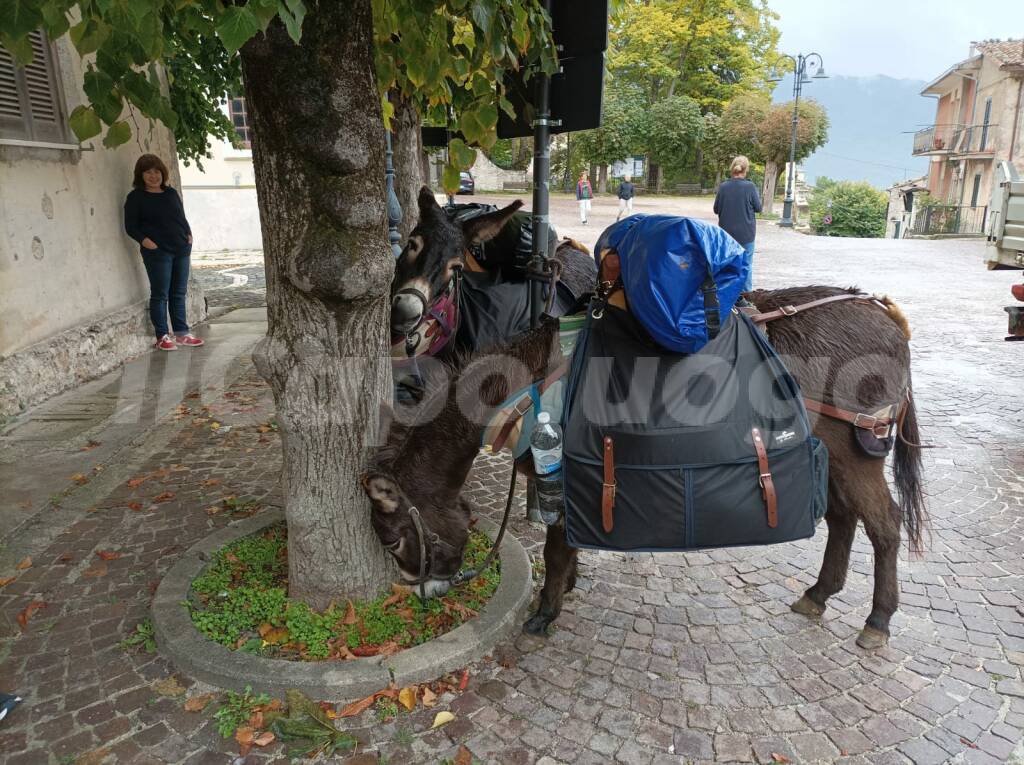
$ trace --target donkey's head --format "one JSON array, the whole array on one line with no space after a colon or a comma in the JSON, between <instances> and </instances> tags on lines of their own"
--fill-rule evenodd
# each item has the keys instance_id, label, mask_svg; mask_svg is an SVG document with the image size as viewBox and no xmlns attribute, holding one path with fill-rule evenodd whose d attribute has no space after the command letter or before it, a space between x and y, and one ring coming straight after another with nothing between
<instances>
[{"instance_id":1,"label":"donkey's head","mask_svg":"<svg viewBox=\"0 0 1024 765\"><path fill-rule=\"evenodd\" d=\"M467 251L471 246L494 238L523 203L517 200L505 208L458 223L451 221L436 201L429 187L422 187L418 196L419 219L398 259L392 289L391 328L394 335L407 335L422 321L431 302L446 292L452 280L454 269L465 265Z\"/></svg>"},{"instance_id":2,"label":"donkey's head","mask_svg":"<svg viewBox=\"0 0 1024 765\"><path fill-rule=\"evenodd\" d=\"M372 470L363 476L362 483L372 505L371 521L374 529L385 549L395 560L406 583L418 583L421 571L421 550L426 554L423 588L427 597L443 596L451 586L451 578L461 566L469 531L470 511L463 501L456 497L445 503L449 507L424 505L415 507L395 478L386 473ZM418 530L412 514L414 510L419 514L421 526Z\"/></svg>"}]
</instances>

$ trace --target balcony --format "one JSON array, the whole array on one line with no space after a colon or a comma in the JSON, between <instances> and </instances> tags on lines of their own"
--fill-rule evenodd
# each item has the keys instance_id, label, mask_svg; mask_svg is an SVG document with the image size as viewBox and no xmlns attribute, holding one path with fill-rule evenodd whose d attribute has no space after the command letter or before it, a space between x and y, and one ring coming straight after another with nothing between
<instances>
[{"instance_id":1,"label":"balcony","mask_svg":"<svg viewBox=\"0 0 1024 765\"><path fill-rule=\"evenodd\" d=\"M917 131L914 135L913 156L939 156L946 155L983 157L992 155L999 138L999 126L991 124L983 125L936 125Z\"/></svg>"}]
</instances>

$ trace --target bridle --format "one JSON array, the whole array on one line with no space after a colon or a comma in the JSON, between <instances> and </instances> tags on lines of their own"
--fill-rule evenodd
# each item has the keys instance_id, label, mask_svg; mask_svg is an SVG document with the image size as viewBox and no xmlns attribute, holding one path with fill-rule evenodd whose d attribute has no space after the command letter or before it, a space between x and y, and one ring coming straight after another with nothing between
<instances>
[{"instance_id":1,"label":"bridle","mask_svg":"<svg viewBox=\"0 0 1024 765\"><path fill-rule=\"evenodd\" d=\"M445 347L458 330L460 317L459 306L461 295L463 272L463 264L452 264L452 276L445 290L432 301L428 301L425 294L415 287L404 287L395 292L394 299L401 295L410 295L418 299L424 307L424 311L416 325L403 336L393 337L392 348L403 345L406 357L414 357L424 335L432 340L426 350L426 355L435 356ZM421 328L427 321L432 323L421 334Z\"/></svg>"}]
</instances>

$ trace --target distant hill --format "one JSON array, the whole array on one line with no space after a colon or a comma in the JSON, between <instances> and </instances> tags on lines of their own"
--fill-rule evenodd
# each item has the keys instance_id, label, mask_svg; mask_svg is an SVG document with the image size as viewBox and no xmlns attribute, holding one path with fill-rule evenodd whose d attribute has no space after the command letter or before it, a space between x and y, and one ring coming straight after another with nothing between
<instances>
[{"instance_id":1,"label":"distant hill","mask_svg":"<svg viewBox=\"0 0 1024 765\"><path fill-rule=\"evenodd\" d=\"M913 131L934 122L935 100L918 95L926 83L919 80L899 79L878 75L871 77L833 76L804 85L801 97L814 99L824 106L830 119L829 142L803 163L809 183L820 175L842 180L866 180L880 188L885 188L895 181L922 175L927 171L928 159L911 156ZM772 99L781 103L792 99L792 75L776 86Z\"/></svg>"}]
</instances>

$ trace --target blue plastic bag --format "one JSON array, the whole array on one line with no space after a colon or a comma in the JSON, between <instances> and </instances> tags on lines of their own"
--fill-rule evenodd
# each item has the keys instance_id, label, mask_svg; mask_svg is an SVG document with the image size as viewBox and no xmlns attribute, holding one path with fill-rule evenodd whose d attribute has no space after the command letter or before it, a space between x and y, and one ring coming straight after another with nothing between
<instances>
[{"instance_id":1,"label":"blue plastic bag","mask_svg":"<svg viewBox=\"0 0 1024 765\"><path fill-rule=\"evenodd\" d=\"M718 293L720 322L724 323L742 290L749 266L743 248L723 230L715 225L691 218L662 215L641 215L637 214L614 224L601 233L596 249L596 258L607 248L615 249L620 259L623 286L631 311L659 346L681 353L695 353L708 342L702 286L710 270Z\"/></svg>"}]
</instances>

